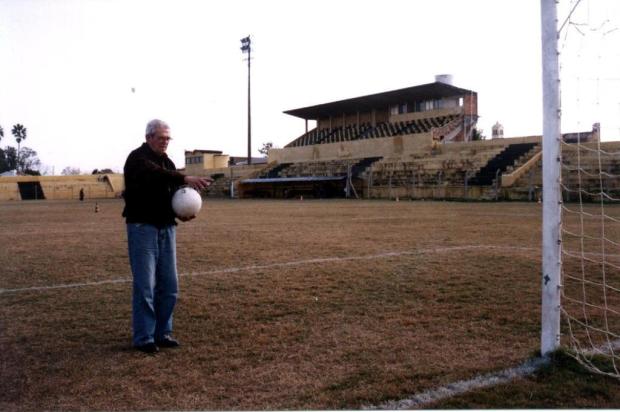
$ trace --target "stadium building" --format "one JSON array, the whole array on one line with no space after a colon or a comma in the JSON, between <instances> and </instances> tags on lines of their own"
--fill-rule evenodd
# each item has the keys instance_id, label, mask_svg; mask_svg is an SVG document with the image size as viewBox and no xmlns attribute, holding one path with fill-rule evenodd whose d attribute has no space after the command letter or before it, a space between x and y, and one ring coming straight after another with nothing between
<instances>
[{"instance_id":1,"label":"stadium building","mask_svg":"<svg viewBox=\"0 0 620 412\"><path fill-rule=\"evenodd\" d=\"M538 200L541 189L541 136L503 138L503 128L498 122L493 128L493 138L485 141L476 127L478 117L477 92L453 86L450 75L438 75L433 83L286 111L285 113L305 120L305 132L281 149L272 149L269 153L269 166L252 176L240 179L236 185L240 197L329 197L439 199L507 199ZM565 141L596 142L599 138L598 124L591 131L564 135ZM308 131L308 121L316 121L316 127Z\"/></svg>"},{"instance_id":2,"label":"stadium building","mask_svg":"<svg viewBox=\"0 0 620 412\"><path fill-rule=\"evenodd\" d=\"M290 110L283 112L305 121L305 131L282 148L269 150L268 158L254 158L249 166L246 158L227 155L220 151L199 149L185 152L185 172L194 175L206 175L214 178L214 184L205 192L206 197L321 198L347 197L355 198L410 199L539 200L542 190L541 136L505 138L502 125L497 123L493 126L491 139L485 139L476 125L478 118L478 94L474 91L454 86L450 75L438 75L432 83ZM77 199L81 188L88 198L120 197L123 189L122 175L89 176L18 176L0 177L0 200L57 199ZM610 152L619 152L618 142L599 143L601 126L595 123L590 131L563 134L563 161L568 165L576 156L575 143L606 146ZM620 173L620 162L614 158L604 165L608 173ZM581 176L587 192L589 184L594 194L601 182ZM565 169L565 180L577 179L575 170ZM592 157L590 168L598 170L598 161ZM317 126L309 130L309 121Z\"/></svg>"}]
</instances>

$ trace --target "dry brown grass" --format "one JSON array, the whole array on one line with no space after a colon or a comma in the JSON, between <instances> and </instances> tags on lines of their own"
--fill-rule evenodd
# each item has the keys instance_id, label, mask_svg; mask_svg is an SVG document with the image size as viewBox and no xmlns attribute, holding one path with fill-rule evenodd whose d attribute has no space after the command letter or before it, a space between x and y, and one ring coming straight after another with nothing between
<instances>
[{"instance_id":1,"label":"dry brown grass","mask_svg":"<svg viewBox=\"0 0 620 412\"><path fill-rule=\"evenodd\" d=\"M357 408L516 365L534 354L539 345L540 269L540 205L520 203L500 204L364 201L208 201L196 221L178 226L178 252L181 292L175 320L175 333L184 346L178 350L166 350L154 357L131 350L130 309L131 283L126 281L56 289L24 290L20 288L130 279L121 201L100 202L101 211L95 214L93 202L25 202L0 204L0 260L2 267L0 305L0 410L288 409Z\"/></svg>"}]
</instances>

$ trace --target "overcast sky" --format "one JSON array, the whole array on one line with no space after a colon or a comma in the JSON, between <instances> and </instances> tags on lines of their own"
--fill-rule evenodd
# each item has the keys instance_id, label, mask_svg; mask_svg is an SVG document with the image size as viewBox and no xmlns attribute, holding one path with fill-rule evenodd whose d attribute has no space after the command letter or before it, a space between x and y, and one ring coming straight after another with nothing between
<instances>
[{"instance_id":1,"label":"overcast sky","mask_svg":"<svg viewBox=\"0 0 620 412\"><path fill-rule=\"evenodd\" d=\"M210 149L241 157L247 155L247 65L240 50L240 39L250 34L253 42L252 77L252 147L255 155L264 142L271 141L280 148L303 133L304 121L281 112L291 109L433 82L435 74L453 74L454 85L479 92L479 126L489 138L494 122L503 123L506 137L540 134L542 129L540 19L539 0L282 0L178 1L129 0L0 0L0 124L6 132L0 146L15 145L10 130L16 122L28 127L28 137L23 144L36 150L43 165L59 174L65 166L77 167L88 173L95 168L111 168L121 172L127 154L143 142L145 125L151 118L161 118L171 124L173 138L168 152L179 168L184 165L183 150ZM573 57L563 68L575 82L562 82L571 92L570 104L563 103L564 113L580 113L579 120L564 121L564 131L590 130L593 121L601 121L606 140L620 140L619 41L620 0L583 0L561 38L562 51ZM559 20L563 21L575 0L561 2ZM585 109L595 104L597 114ZM604 105L608 118L599 114Z\"/></svg>"}]
</instances>

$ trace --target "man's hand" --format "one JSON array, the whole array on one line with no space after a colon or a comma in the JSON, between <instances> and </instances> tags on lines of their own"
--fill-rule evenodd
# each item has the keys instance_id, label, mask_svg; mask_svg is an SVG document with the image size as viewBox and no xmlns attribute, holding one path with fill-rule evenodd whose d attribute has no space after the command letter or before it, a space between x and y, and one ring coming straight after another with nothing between
<instances>
[{"instance_id":1,"label":"man's hand","mask_svg":"<svg viewBox=\"0 0 620 412\"><path fill-rule=\"evenodd\" d=\"M213 181L213 179L209 177L193 176L185 176L184 181L187 184L191 187L199 191L206 189Z\"/></svg>"},{"instance_id":2,"label":"man's hand","mask_svg":"<svg viewBox=\"0 0 620 412\"><path fill-rule=\"evenodd\" d=\"M177 216L177 218L183 222L186 222L191 220L195 218L197 216L193 215L195 216L187 217L181 217Z\"/></svg>"}]
</instances>

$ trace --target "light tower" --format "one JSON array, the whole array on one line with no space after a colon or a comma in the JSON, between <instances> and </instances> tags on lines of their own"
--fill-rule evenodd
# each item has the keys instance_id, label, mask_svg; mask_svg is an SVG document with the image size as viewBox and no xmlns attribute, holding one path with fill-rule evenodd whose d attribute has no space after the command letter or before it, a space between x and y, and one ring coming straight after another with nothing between
<instances>
[{"instance_id":1,"label":"light tower","mask_svg":"<svg viewBox=\"0 0 620 412\"><path fill-rule=\"evenodd\" d=\"M247 124L248 128L247 157L247 163L248 165L252 163L251 152L251 86L250 76L251 48L251 40L249 35L241 40L241 51L248 54L247 63L248 61L248 94L247 92L248 100L248 106L247 113L248 119Z\"/></svg>"}]
</instances>

